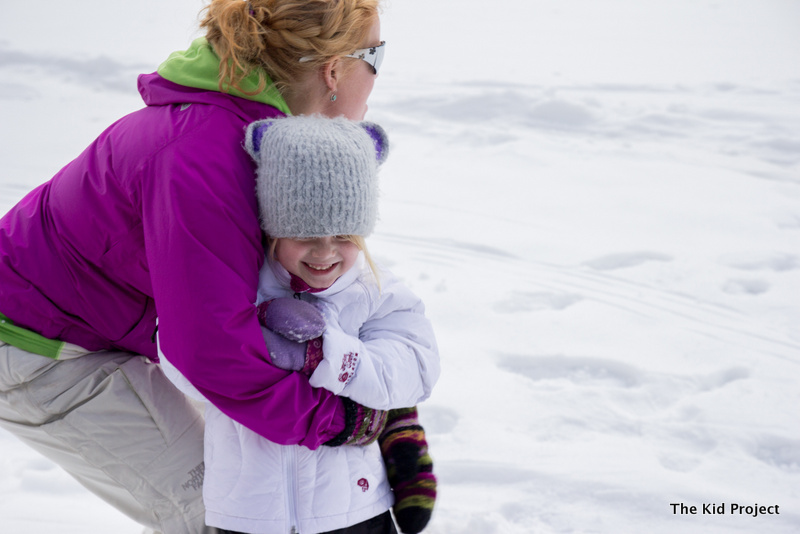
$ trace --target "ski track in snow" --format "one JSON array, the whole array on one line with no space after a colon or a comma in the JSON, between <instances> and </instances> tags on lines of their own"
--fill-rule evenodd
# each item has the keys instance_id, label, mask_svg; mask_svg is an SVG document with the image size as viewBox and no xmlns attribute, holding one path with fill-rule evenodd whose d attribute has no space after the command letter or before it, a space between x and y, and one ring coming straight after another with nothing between
<instances>
[{"instance_id":1,"label":"ski track in snow","mask_svg":"<svg viewBox=\"0 0 800 534\"><path fill-rule=\"evenodd\" d=\"M687 296L663 291L659 288L588 270L580 266L561 266L514 258L511 254L478 244L459 243L443 240L425 240L425 238L380 234L381 239L411 248L406 260L413 258L424 264L431 262L454 269L474 263L479 257L481 268L503 279L520 280L528 278L527 285L537 289L529 292L517 287L504 299L493 303L493 307L500 313L514 313L544 309L561 310L586 300L591 300L651 319L663 318L686 329L738 346L742 343L763 346L760 350L767 354L796 363L800 345L777 332L774 336L763 336L764 325L752 325L753 318L723 306L702 302ZM613 264L626 266L637 265L643 256L651 260L652 253L613 254ZM590 268L595 262L601 264L600 271L607 270L609 256L589 263ZM656 254L656 261L669 261L662 256Z\"/></svg>"}]
</instances>

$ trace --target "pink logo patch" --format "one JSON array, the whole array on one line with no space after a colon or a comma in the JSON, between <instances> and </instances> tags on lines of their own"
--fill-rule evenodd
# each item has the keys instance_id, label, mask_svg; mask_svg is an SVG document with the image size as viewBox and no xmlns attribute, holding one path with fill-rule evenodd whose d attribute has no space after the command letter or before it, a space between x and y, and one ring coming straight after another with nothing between
<instances>
[{"instance_id":1,"label":"pink logo patch","mask_svg":"<svg viewBox=\"0 0 800 534\"><path fill-rule=\"evenodd\" d=\"M369 490L369 483L366 478L362 478L357 482L358 486L362 488L362 492L365 492Z\"/></svg>"},{"instance_id":2,"label":"pink logo patch","mask_svg":"<svg viewBox=\"0 0 800 534\"><path fill-rule=\"evenodd\" d=\"M353 375L358 362L358 353L352 353L352 352L344 355L338 379L341 383L346 383Z\"/></svg>"}]
</instances>

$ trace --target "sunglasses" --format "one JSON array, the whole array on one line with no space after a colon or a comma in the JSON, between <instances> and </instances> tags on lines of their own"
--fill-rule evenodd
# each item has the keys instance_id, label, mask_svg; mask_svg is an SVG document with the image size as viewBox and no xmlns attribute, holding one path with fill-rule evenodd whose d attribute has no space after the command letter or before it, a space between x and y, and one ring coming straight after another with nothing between
<instances>
[{"instance_id":1,"label":"sunglasses","mask_svg":"<svg viewBox=\"0 0 800 534\"><path fill-rule=\"evenodd\" d=\"M345 56L344 57L354 58L363 60L371 66L375 75L377 75L383 60L385 52L385 41L381 41L379 45L372 47L357 50L353 53Z\"/></svg>"},{"instance_id":2,"label":"sunglasses","mask_svg":"<svg viewBox=\"0 0 800 534\"><path fill-rule=\"evenodd\" d=\"M385 51L385 41L381 41L379 45L372 47L361 49L359 49L352 53L344 56L350 58L361 59L370 65L375 75L377 75L383 60ZM305 62L310 61L314 58L307 56L299 59L300 62Z\"/></svg>"}]
</instances>

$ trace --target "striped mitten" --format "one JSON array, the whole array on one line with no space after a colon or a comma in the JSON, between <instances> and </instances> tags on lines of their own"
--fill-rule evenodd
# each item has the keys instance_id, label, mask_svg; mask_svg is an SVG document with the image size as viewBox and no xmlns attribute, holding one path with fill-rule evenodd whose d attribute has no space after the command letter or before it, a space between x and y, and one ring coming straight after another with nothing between
<instances>
[{"instance_id":1,"label":"striped mitten","mask_svg":"<svg viewBox=\"0 0 800 534\"><path fill-rule=\"evenodd\" d=\"M436 495L436 479L433 473L433 464L428 452L428 448L423 427L419 423L416 406L411 408L389 410L385 428L378 440L386 467L389 481L395 495L393 510L395 518L400 529L404 534L416 534L422 531L430 519L434 506Z\"/></svg>"},{"instance_id":2,"label":"striped mitten","mask_svg":"<svg viewBox=\"0 0 800 534\"><path fill-rule=\"evenodd\" d=\"M322 444L327 446L334 447L345 445L367 445L376 441L385 427L388 411L374 409L358 404L346 397L338 397L343 403L345 410L345 428L335 437Z\"/></svg>"}]
</instances>

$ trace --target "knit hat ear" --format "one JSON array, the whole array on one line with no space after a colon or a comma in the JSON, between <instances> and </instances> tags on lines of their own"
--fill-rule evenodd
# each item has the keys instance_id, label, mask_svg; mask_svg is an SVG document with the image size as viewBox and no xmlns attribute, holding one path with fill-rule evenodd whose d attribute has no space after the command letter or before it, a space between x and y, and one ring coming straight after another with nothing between
<instances>
[{"instance_id":1,"label":"knit hat ear","mask_svg":"<svg viewBox=\"0 0 800 534\"><path fill-rule=\"evenodd\" d=\"M360 124L372 139L375 145L377 161L379 165L383 164L388 156L389 150L389 144L388 137L384 129L378 124L367 121L362 121Z\"/></svg>"},{"instance_id":2,"label":"knit hat ear","mask_svg":"<svg viewBox=\"0 0 800 534\"><path fill-rule=\"evenodd\" d=\"M261 149L261 142L266 131L274 124L277 119L264 119L252 123L246 128L245 143L245 149L252 158L257 160Z\"/></svg>"}]
</instances>

